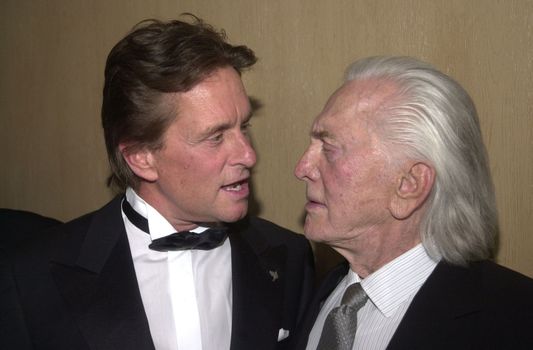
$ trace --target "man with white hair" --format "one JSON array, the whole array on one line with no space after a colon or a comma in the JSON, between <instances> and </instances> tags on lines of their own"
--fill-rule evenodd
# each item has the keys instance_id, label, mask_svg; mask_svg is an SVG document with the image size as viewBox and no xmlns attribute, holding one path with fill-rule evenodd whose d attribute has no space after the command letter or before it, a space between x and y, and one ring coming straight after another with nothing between
<instances>
[{"instance_id":1,"label":"man with white hair","mask_svg":"<svg viewBox=\"0 0 533 350\"><path fill-rule=\"evenodd\" d=\"M497 243L498 223L494 192L486 153L474 104L466 91L455 81L426 63L407 57L372 57L357 61L349 67L344 84L334 93L312 125L310 145L296 166L295 175L307 185L305 234L309 239L329 245L347 260L327 276L307 314L297 349L527 349L533 349L533 280L491 262Z\"/></svg>"}]
</instances>

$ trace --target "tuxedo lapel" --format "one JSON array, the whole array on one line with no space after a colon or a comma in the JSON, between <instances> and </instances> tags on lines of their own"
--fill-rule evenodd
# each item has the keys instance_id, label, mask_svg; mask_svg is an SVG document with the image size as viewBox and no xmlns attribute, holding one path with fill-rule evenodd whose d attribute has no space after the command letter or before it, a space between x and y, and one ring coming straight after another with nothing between
<instances>
[{"instance_id":1,"label":"tuxedo lapel","mask_svg":"<svg viewBox=\"0 0 533 350\"><path fill-rule=\"evenodd\" d=\"M480 277L470 269L446 264L441 261L416 295L398 327L387 348L388 350L401 349L438 348L438 349L469 348L467 341L474 338L474 333L482 330L473 328L476 322L472 322L472 317L476 317L481 309L482 299L480 293Z\"/></svg>"},{"instance_id":2,"label":"tuxedo lapel","mask_svg":"<svg viewBox=\"0 0 533 350\"><path fill-rule=\"evenodd\" d=\"M264 349L275 348L280 326L282 322L281 317L282 313L283 291L285 280L285 264L287 253L286 248L282 246L276 247L270 247L263 241L259 232L252 232L251 227L238 227L234 225L230 230L229 235L232 253L232 270L233 304L231 350Z\"/></svg>"},{"instance_id":3,"label":"tuxedo lapel","mask_svg":"<svg viewBox=\"0 0 533 350\"><path fill-rule=\"evenodd\" d=\"M136 278L120 208L121 198L117 198L94 214L91 218L86 235L81 238L74 237L65 243L51 263L51 273L69 311L73 316L90 348L101 349L129 348L134 349L154 349Z\"/></svg>"}]
</instances>

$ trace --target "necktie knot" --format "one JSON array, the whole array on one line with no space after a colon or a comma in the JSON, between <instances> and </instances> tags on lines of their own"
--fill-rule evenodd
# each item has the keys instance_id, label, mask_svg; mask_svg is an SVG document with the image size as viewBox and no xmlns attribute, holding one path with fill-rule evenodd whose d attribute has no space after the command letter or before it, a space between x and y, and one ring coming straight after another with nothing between
<instances>
[{"instance_id":1,"label":"necktie knot","mask_svg":"<svg viewBox=\"0 0 533 350\"><path fill-rule=\"evenodd\" d=\"M357 327L357 313L361 307L363 307L368 298L360 283L354 283L347 288L344 293L341 301L341 305L331 310L326 318L317 350L351 350L352 348Z\"/></svg>"},{"instance_id":2,"label":"necktie knot","mask_svg":"<svg viewBox=\"0 0 533 350\"><path fill-rule=\"evenodd\" d=\"M358 310L365 304L368 297L367 296L360 283L354 283L349 286L345 291L341 301L341 305L348 305L354 309Z\"/></svg>"}]
</instances>

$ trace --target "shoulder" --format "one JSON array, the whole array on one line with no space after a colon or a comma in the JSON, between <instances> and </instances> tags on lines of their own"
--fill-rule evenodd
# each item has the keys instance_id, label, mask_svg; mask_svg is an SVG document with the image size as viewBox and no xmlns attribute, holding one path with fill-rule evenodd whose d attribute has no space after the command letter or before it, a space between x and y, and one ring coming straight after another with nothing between
<instances>
[{"instance_id":1,"label":"shoulder","mask_svg":"<svg viewBox=\"0 0 533 350\"><path fill-rule=\"evenodd\" d=\"M437 267L428 280L440 287L445 287L446 284L451 284L455 282L459 284L467 284L473 286L476 290L481 291L486 295L496 297L505 294L509 295L516 294L516 295L530 293L533 291L533 279L487 259L482 261L472 262L465 266L458 266L440 262Z\"/></svg>"},{"instance_id":2,"label":"shoulder","mask_svg":"<svg viewBox=\"0 0 533 350\"><path fill-rule=\"evenodd\" d=\"M30 261L35 259L48 258L54 255L63 255L62 251L67 249L72 256L80 249L87 233L90 228L98 218L104 216L111 211L115 212L114 207L120 208L120 203L114 200L108 203L103 207L97 210L64 223L58 223L41 230L33 232L22 240L21 240L17 246L13 248L9 255L20 261L21 259Z\"/></svg>"},{"instance_id":3,"label":"shoulder","mask_svg":"<svg viewBox=\"0 0 533 350\"><path fill-rule=\"evenodd\" d=\"M30 211L0 208L0 226L4 232L10 233L13 232L28 232L41 229L44 229L62 223L59 220L41 215Z\"/></svg>"},{"instance_id":4,"label":"shoulder","mask_svg":"<svg viewBox=\"0 0 533 350\"><path fill-rule=\"evenodd\" d=\"M507 320L517 320L515 324L523 320L528 320L529 325L533 319L533 279L491 261L486 260L471 263L465 267L449 265L444 263L439 264L426 283L433 296L437 295L458 298L457 302L464 303L468 300L486 310L486 315L498 315Z\"/></svg>"},{"instance_id":5,"label":"shoulder","mask_svg":"<svg viewBox=\"0 0 533 350\"><path fill-rule=\"evenodd\" d=\"M530 278L520 273L490 261L483 261L479 262L471 263L471 269L479 274L482 281L483 288L489 293L489 296L495 300L501 300L501 298L514 302L519 301L527 301L529 305L533 305L532 297L533 293L533 279Z\"/></svg>"},{"instance_id":6,"label":"shoulder","mask_svg":"<svg viewBox=\"0 0 533 350\"><path fill-rule=\"evenodd\" d=\"M495 348L500 348L497 344L502 343L501 348L528 349L533 348L533 314L533 279L510 269L489 261L484 261L471 264L471 269L479 274L482 282L480 286L480 301L485 311L485 324L483 328L489 332L498 335L491 345ZM494 337L486 335L490 339Z\"/></svg>"}]
</instances>

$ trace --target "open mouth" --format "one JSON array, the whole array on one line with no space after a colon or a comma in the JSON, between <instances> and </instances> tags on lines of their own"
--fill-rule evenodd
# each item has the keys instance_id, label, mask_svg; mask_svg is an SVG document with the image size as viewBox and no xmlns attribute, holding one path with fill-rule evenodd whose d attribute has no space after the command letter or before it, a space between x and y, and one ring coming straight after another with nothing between
<instances>
[{"instance_id":1,"label":"open mouth","mask_svg":"<svg viewBox=\"0 0 533 350\"><path fill-rule=\"evenodd\" d=\"M223 190L237 192L242 190L244 186L246 186L248 182L248 179L245 179L240 181L227 185L223 186L222 187Z\"/></svg>"}]
</instances>

